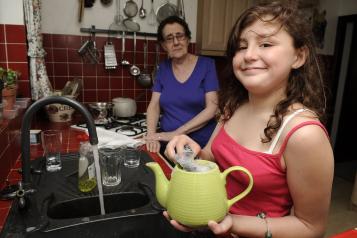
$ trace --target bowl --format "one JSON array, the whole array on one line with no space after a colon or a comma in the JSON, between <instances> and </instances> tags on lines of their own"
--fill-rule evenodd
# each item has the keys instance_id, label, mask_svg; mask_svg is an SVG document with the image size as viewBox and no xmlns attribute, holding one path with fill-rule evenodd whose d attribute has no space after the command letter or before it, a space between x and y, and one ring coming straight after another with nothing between
<instances>
[{"instance_id":1,"label":"bowl","mask_svg":"<svg viewBox=\"0 0 357 238\"><path fill-rule=\"evenodd\" d=\"M110 111L112 109L113 105L112 103L104 102L97 102L93 103L90 103L89 105L90 111L93 117L96 124L103 124L107 123L108 111ZM110 113L109 114L110 116Z\"/></svg>"},{"instance_id":2,"label":"bowl","mask_svg":"<svg viewBox=\"0 0 357 238\"><path fill-rule=\"evenodd\" d=\"M55 103L46 106L46 111L50 121L53 122L67 122L72 120L72 115L74 112L75 111L71 106L63 104ZM56 91L52 94L55 96L62 96L61 93L61 91ZM73 99L75 99L75 96L69 95L65 95L62 97L67 97Z\"/></svg>"}]
</instances>

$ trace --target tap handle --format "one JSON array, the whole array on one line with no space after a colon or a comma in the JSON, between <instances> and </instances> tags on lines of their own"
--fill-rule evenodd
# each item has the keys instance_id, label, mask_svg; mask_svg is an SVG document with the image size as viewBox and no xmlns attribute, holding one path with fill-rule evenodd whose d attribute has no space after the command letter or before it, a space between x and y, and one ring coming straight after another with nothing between
<instances>
[{"instance_id":1,"label":"tap handle","mask_svg":"<svg viewBox=\"0 0 357 238\"><path fill-rule=\"evenodd\" d=\"M26 195L32 194L36 192L36 190L31 188L27 189L24 188L22 181L19 181L18 184L18 190L16 192L16 197L17 197L19 201L18 203L19 209L24 209L27 205L26 199Z\"/></svg>"}]
</instances>

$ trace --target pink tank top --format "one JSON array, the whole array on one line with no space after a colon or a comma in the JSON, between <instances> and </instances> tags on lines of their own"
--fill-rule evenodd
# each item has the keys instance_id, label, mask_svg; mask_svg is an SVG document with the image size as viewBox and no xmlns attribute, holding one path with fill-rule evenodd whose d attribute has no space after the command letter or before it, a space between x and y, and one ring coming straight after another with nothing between
<instances>
[{"instance_id":1,"label":"pink tank top","mask_svg":"<svg viewBox=\"0 0 357 238\"><path fill-rule=\"evenodd\" d=\"M235 214L255 216L261 212L265 212L270 217L280 217L288 215L292 206L292 201L288 187L285 170L281 168L280 160L289 139L294 132L305 125L319 125L327 135L327 131L321 123L316 121L306 121L292 128L284 139L281 148L277 154L272 154L268 152L264 153L250 150L240 145L227 134L223 125L212 143L211 149L216 161L219 165L222 171L230 167L238 165L244 167L250 171L254 180L254 184L250 193L231 207L230 212ZM238 194L246 188L248 183L248 178L244 173L238 172L233 172L227 176L227 183L226 185L228 198L231 198ZM273 141L270 151L274 151L273 150L280 134L285 125L283 124Z\"/></svg>"}]
</instances>

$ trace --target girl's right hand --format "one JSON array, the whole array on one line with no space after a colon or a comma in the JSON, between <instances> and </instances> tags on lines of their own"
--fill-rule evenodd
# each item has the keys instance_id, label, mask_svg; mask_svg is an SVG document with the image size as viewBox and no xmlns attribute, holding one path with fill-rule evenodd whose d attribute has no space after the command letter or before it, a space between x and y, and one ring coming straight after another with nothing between
<instances>
[{"instance_id":1,"label":"girl's right hand","mask_svg":"<svg viewBox=\"0 0 357 238\"><path fill-rule=\"evenodd\" d=\"M185 145L189 146L190 147L192 151L194 156L196 156L201 150L200 146L193 140L189 137L186 135L180 135L173 137L173 138L166 146L165 154L170 160L174 161L175 157L176 154L181 155L183 154Z\"/></svg>"}]
</instances>

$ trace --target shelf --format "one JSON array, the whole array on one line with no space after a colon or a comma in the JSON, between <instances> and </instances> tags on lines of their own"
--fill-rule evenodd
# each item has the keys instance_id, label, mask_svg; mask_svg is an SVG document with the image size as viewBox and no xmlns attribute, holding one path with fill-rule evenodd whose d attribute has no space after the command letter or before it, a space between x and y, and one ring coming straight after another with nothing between
<instances>
[{"instance_id":1,"label":"shelf","mask_svg":"<svg viewBox=\"0 0 357 238\"><path fill-rule=\"evenodd\" d=\"M83 32L94 34L97 33L109 34L122 33L122 31L111 30L105 29L97 29L93 24L91 28L80 28L80 31ZM157 34L155 33L137 32L136 31L136 35L139 36L144 36L155 37L156 39ZM134 32L130 31L125 31L126 35L133 35Z\"/></svg>"}]
</instances>

